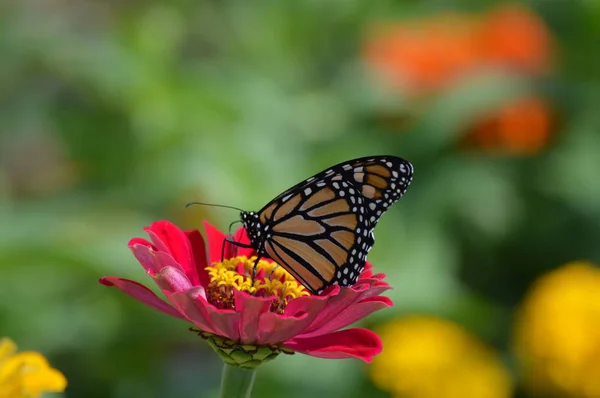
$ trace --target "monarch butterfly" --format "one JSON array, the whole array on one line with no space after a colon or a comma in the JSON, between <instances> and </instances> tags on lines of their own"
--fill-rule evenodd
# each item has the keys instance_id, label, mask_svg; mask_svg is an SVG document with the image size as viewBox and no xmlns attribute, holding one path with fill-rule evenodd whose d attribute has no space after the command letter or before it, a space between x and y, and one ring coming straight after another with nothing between
<instances>
[{"instance_id":1,"label":"monarch butterfly","mask_svg":"<svg viewBox=\"0 0 600 398\"><path fill-rule=\"evenodd\" d=\"M241 220L250 240L250 246L235 241L234 244L253 248L257 254L256 265L261 257L269 257L290 273L313 294L320 294L327 287L336 284L343 286L353 285L364 268L367 254L374 244L373 230L382 214L403 195L412 180L413 170L411 163L401 158L392 156L371 156L352 160L338 164L301 182L277 196L258 212L241 211Z\"/></svg>"}]
</instances>

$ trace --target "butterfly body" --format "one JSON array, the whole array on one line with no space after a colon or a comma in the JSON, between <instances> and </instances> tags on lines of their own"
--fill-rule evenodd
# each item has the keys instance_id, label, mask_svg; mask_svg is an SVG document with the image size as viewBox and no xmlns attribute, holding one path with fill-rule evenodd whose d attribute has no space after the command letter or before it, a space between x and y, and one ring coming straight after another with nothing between
<instances>
[{"instance_id":1,"label":"butterfly body","mask_svg":"<svg viewBox=\"0 0 600 398\"><path fill-rule=\"evenodd\" d=\"M271 258L289 272L312 293L318 294L331 285L349 286L355 283L364 268L367 254L374 244L373 229L384 212L403 195L412 179L413 167L408 161L394 156L375 156L351 160L334 166L303 181L282 193L257 212L241 212L241 219L251 243L258 256Z\"/></svg>"}]
</instances>

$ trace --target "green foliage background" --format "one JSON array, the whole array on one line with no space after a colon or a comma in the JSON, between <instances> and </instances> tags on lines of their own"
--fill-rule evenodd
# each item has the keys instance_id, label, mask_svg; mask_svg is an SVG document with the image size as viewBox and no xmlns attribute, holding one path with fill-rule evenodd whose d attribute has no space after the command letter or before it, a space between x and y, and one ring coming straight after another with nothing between
<instances>
[{"instance_id":1,"label":"green foliage background","mask_svg":"<svg viewBox=\"0 0 600 398\"><path fill-rule=\"evenodd\" d=\"M368 318L368 327L405 313L426 312L454 319L506 354L506 366L513 366L509 343L513 311L534 277L575 258L600 261L600 111L600 51L600 1L533 1L528 3L548 23L560 50L553 78L533 83L508 75L479 75L438 96L408 124L394 127L379 121L381 112L411 113L413 103L377 90L368 79L359 58L365 29L377 20L432 14L443 9L474 11L491 6L493 2L343 1L188 1L131 0L123 1L10 0L0 3L0 334L12 337L22 349L41 350L70 380L65 397L216 397L221 367L218 357L181 322L164 316L96 283L99 276L114 275L150 282L127 248L129 238L144 235L141 228L158 219L168 219L185 228L200 228L204 218L224 229L238 214L214 208L183 209L186 202L197 199L255 210L286 188L338 161L371 154L393 154L412 160L416 177L405 198L384 216L377 228L377 243L368 259L389 276L395 307ZM562 117L553 142L541 155L513 158L459 150L456 143L464 125L486 109L532 89L551 97ZM255 397L385 396L369 384L362 362L324 360L294 354L260 368Z\"/></svg>"}]
</instances>

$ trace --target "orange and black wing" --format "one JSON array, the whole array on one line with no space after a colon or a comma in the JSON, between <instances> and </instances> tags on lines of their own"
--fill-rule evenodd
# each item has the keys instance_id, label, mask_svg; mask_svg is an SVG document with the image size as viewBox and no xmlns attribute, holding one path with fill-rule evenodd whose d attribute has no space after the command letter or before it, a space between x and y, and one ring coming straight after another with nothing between
<instances>
[{"instance_id":1,"label":"orange and black wing","mask_svg":"<svg viewBox=\"0 0 600 398\"><path fill-rule=\"evenodd\" d=\"M258 213L258 227L262 232L260 245L266 254L288 271L313 293L319 293L332 284L346 286L354 284L363 270L367 254L374 243L372 231L380 217L392 204L402 196L412 179L412 165L404 159L390 156L382 156L357 159L339 164L300 183L279 195Z\"/></svg>"}]
</instances>

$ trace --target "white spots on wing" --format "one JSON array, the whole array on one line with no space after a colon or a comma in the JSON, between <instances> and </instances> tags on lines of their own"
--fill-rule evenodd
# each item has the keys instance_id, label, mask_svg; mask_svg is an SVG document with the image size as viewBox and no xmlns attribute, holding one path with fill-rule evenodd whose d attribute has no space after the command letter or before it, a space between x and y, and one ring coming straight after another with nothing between
<instances>
[{"instance_id":1,"label":"white spots on wing","mask_svg":"<svg viewBox=\"0 0 600 398\"><path fill-rule=\"evenodd\" d=\"M294 193L291 193L282 198L283 203L284 202L288 200L293 194Z\"/></svg>"},{"instance_id":2,"label":"white spots on wing","mask_svg":"<svg viewBox=\"0 0 600 398\"><path fill-rule=\"evenodd\" d=\"M304 194L307 196L311 194L312 193L312 189L311 188L307 188L304 190Z\"/></svg>"},{"instance_id":3,"label":"white spots on wing","mask_svg":"<svg viewBox=\"0 0 600 398\"><path fill-rule=\"evenodd\" d=\"M315 185L320 188L321 188L325 186L326 185L325 182L321 181L322 182L319 182Z\"/></svg>"},{"instance_id":4,"label":"white spots on wing","mask_svg":"<svg viewBox=\"0 0 600 398\"><path fill-rule=\"evenodd\" d=\"M343 169L346 171L348 171L348 170L352 169L352 166L348 164L344 164L346 165L343 165Z\"/></svg>"},{"instance_id":5,"label":"white spots on wing","mask_svg":"<svg viewBox=\"0 0 600 398\"><path fill-rule=\"evenodd\" d=\"M392 173L392 174L394 178L398 178L399 175L397 171L393 170Z\"/></svg>"},{"instance_id":6,"label":"white spots on wing","mask_svg":"<svg viewBox=\"0 0 600 398\"><path fill-rule=\"evenodd\" d=\"M344 197L345 195L345 191L340 191L339 194L340 197Z\"/></svg>"},{"instance_id":7,"label":"white spots on wing","mask_svg":"<svg viewBox=\"0 0 600 398\"><path fill-rule=\"evenodd\" d=\"M331 169L330 169L326 171L325 174L327 176L328 176L334 173L335 172Z\"/></svg>"},{"instance_id":8,"label":"white spots on wing","mask_svg":"<svg viewBox=\"0 0 600 398\"><path fill-rule=\"evenodd\" d=\"M393 166L392 162L386 162L386 165L391 168Z\"/></svg>"},{"instance_id":9,"label":"white spots on wing","mask_svg":"<svg viewBox=\"0 0 600 398\"><path fill-rule=\"evenodd\" d=\"M339 189L340 187L339 183L337 182L335 182L332 184L335 189Z\"/></svg>"},{"instance_id":10,"label":"white spots on wing","mask_svg":"<svg viewBox=\"0 0 600 398\"><path fill-rule=\"evenodd\" d=\"M376 208L376 204L372 202L373 203L369 203L369 207L371 210L375 210Z\"/></svg>"}]
</instances>

